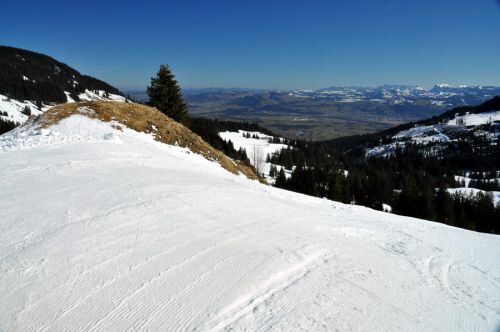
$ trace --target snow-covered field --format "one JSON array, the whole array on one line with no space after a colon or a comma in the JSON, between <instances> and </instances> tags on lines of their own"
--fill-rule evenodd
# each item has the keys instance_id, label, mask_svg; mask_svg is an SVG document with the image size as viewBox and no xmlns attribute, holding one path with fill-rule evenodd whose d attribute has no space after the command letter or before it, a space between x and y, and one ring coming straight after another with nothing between
<instances>
[{"instance_id":1,"label":"snow-covered field","mask_svg":"<svg viewBox=\"0 0 500 332\"><path fill-rule=\"evenodd\" d=\"M223 330L396 331L493 331L500 328L500 237L458 229L439 224L306 196L263 185L229 173L216 164L184 149L159 143L149 136L126 129L120 131L104 123L81 116L71 117L44 131L24 126L0 137L0 331L60 331L191 330L214 331Z\"/></svg>"},{"instance_id":2,"label":"snow-covered field","mask_svg":"<svg viewBox=\"0 0 500 332\"><path fill-rule=\"evenodd\" d=\"M496 121L500 121L500 110L493 112L487 112L475 114L468 114L461 116L459 116L453 119L448 121L448 125L460 125L467 126L476 126L494 122Z\"/></svg>"},{"instance_id":3,"label":"snow-covered field","mask_svg":"<svg viewBox=\"0 0 500 332\"><path fill-rule=\"evenodd\" d=\"M288 147L287 145L279 143L269 143L269 140L273 137L259 132L239 130L238 132L231 132L227 131L219 133L219 136L226 141L231 141L235 149L237 150L241 148L245 150L250 162L260 174L264 174L269 183L275 180L268 176L272 164L266 161L267 155L270 155L283 149ZM259 138L247 138L243 136L247 134L258 137ZM291 170L285 173L288 177L291 176ZM276 164L278 171L283 167Z\"/></svg>"}]
</instances>

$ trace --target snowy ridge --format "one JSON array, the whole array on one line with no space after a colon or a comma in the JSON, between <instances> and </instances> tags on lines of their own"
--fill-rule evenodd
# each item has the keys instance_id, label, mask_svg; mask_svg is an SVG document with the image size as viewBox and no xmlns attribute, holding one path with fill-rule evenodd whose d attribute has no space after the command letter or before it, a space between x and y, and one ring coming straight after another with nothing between
<instances>
[{"instance_id":1,"label":"snowy ridge","mask_svg":"<svg viewBox=\"0 0 500 332\"><path fill-rule=\"evenodd\" d=\"M118 123L112 122L109 124L99 121L93 120L84 115L74 115L70 117L62 120L61 122L46 129L40 127L32 122L28 122L24 125L16 128L7 134L0 136L0 151L13 151L17 150L30 149L41 146L65 144L88 143L102 143L107 142L122 143L122 138L131 135L136 139L143 137L148 137L154 141L151 136L136 132L122 126ZM126 133L123 133L109 126L111 125L119 128ZM87 112L92 112L92 110L80 109L81 113Z\"/></svg>"},{"instance_id":2,"label":"snowy ridge","mask_svg":"<svg viewBox=\"0 0 500 332\"><path fill-rule=\"evenodd\" d=\"M406 140L414 143L424 145L431 143L443 143L450 142L454 140L460 139L461 135L471 130L474 131L479 126L489 124L494 124L500 122L500 111L494 111L475 114L458 115L444 123L426 126L422 125L418 125L410 129L401 131L392 137L393 142L369 149L366 153L367 156L388 156L394 154L397 147L404 148ZM482 135L494 142L499 134L495 131L491 132L477 131L476 135Z\"/></svg>"},{"instance_id":3,"label":"snowy ridge","mask_svg":"<svg viewBox=\"0 0 500 332\"><path fill-rule=\"evenodd\" d=\"M27 105L30 108L32 115L38 115L42 113L51 107L47 105L43 105L41 109L38 108L35 103L28 101L20 101L13 99L11 99L6 96L0 94L0 118L6 120L12 121L18 123L24 123L30 117L22 112Z\"/></svg>"},{"instance_id":4,"label":"snowy ridge","mask_svg":"<svg viewBox=\"0 0 500 332\"><path fill-rule=\"evenodd\" d=\"M32 115L38 115L49 109L52 105L43 103L41 109L33 101L21 101L14 99L12 99L0 94L0 118L6 120L16 122L21 124L27 121L29 116L23 113L23 111L27 105L30 109ZM79 95L80 100L85 101L114 101L125 102L126 98L120 95L107 93L103 90L96 90L94 91L87 90ZM65 92L67 100L67 102L76 102L71 97L69 92Z\"/></svg>"},{"instance_id":5,"label":"snowy ridge","mask_svg":"<svg viewBox=\"0 0 500 332\"><path fill-rule=\"evenodd\" d=\"M448 121L448 125L476 126L492 123L496 121L500 121L500 110L493 112L487 112L475 114L467 114L460 116L458 116L453 119Z\"/></svg>"},{"instance_id":6,"label":"snowy ridge","mask_svg":"<svg viewBox=\"0 0 500 332\"><path fill-rule=\"evenodd\" d=\"M89 91L91 90L85 90L85 92L81 93L78 97L83 101L116 101L125 102L126 98L120 95L115 94L107 93L103 90ZM70 102L69 99L68 102Z\"/></svg>"},{"instance_id":7,"label":"snowy ridge","mask_svg":"<svg viewBox=\"0 0 500 332\"><path fill-rule=\"evenodd\" d=\"M494 330L500 325L500 237L468 231L426 221L379 212L367 208L342 204L269 187L225 171L220 165L182 148L157 142L149 135L86 117L83 111L43 130L29 123L0 137L0 210L0 331L50 330L54 331L193 330L270 330L447 331Z\"/></svg>"},{"instance_id":8,"label":"snowy ridge","mask_svg":"<svg viewBox=\"0 0 500 332\"><path fill-rule=\"evenodd\" d=\"M393 137L395 139L403 139L408 138L414 141L419 143L434 142L446 142L451 139L447 135L443 133L443 126L439 125L434 126L419 126L400 132Z\"/></svg>"}]
</instances>

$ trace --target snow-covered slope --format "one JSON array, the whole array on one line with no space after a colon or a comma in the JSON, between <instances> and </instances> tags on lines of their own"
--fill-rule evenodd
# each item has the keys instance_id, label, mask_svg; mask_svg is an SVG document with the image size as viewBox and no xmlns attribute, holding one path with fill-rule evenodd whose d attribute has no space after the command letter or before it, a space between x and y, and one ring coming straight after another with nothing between
<instances>
[{"instance_id":1,"label":"snow-covered slope","mask_svg":"<svg viewBox=\"0 0 500 332\"><path fill-rule=\"evenodd\" d=\"M43 130L30 123L0 137L0 331L54 331L194 330L215 331L221 330L396 331L491 331L500 327L500 237L472 232L426 221L398 216L276 189L228 172L218 165L186 149L157 142L149 135L80 115L73 115Z\"/></svg>"},{"instance_id":2,"label":"snow-covered slope","mask_svg":"<svg viewBox=\"0 0 500 332\"><path fill-rule=\"evenodd\" d=\"M269 176L272 163L266 162L267 156L289 147L285 144L268 142L274 137L255 131L248 131L240 130L237 132L233 132L227 131L219 133L219 136L226 141L232 141L235 150L244 149L249 160L259 174L265 176L268 183L274 183L274 178ZM289 170L285 174L291 177L291 170ZM276 165L279 172L282 166ZM246 137L248 135L251 137Z\"/></svg>"},{"instance_id":3,"label":"snow-covered slope","mask_svg":"<svg viewBox=\"0 0 500 332\"><path fill-rule=\"evenodd\" d=\"M86 91L82 93L78 96L81 100L86 101L116 101L125 102L126 98L120 95L110 93L106 93L106 91L102 90L92 91L88 90L84 90ZM70 102L70 100L67 101Z\"/></svg>"},{"instance_id":4,"label":"snow-covered slope","mask_svg":"<svg viewBox=\"0 0 500 332\"><path fill-rule=\"evenodd\" d=\"M500 111L496 111L492 112L487 112L476 114L467 114L460 116L458 116L453 119L448 121L448 125L476 126L492 123L496 121L500 121Z\"/></svg>"},{"instance_id":5,"label":"snow-covered slope","mask_svg":"<svg viewBox=\"0 0 500 332\"><path fill-rule=\"evenodd\" d=\"M26 122L29 116L23 113L23 111L27 105L30 109L32 115L38 115L49 109L53 105L43 104L40 109L34 102L28 100L24 101L9 98L6 96L0 94L0 119L16 122L20 124ZM120 95L107 93L103 90L89 91L91 90L86 90L78 96L83 101L114 101L125 102L126 98ZM71 97L69 92L65 92L67 100L67 102L75 102Z\"/></svg>"},{"instance_id":6,"label":"snow-covered slope","mask_svg":"<svg viewBox=\"0 0 500 332\"><path fill-rule=\"evenodd\" d=\"M491 145L495 145L497 139L500 134L497 128L500 117L500 111L494 111L474 114L455 115L454 118L443 123L428 125L416 125L415 127L401 131L392 137L392 142L387 144L378 146L367 150L366 155L374 157L381 156L388 156L394 154L396 147L404 148L406 140L423 146L432 143L448 143L452 141L459 141L469 133L475 133L476 136L482 136L491 141ZM490 125L489 130L479 129L477 128L483 125Z\"/></svg>"},{"instance_id":7,"label":"snow-covered slope","mask_svg":"<svg viewBox=\"0 0 500 332\"><path fill-rule=\"evenodd\" d=\"M11 99L6 96L0 94L0 119L8 120L14 122L19 123L23 123L27 120L29 116L23 112L26 107L29 107L32 115L38 115L47 110L51 106L42 105L41 109L37 107L35 103L28 101L20 101L13 99Z\"/></svg>"}]
</instances>

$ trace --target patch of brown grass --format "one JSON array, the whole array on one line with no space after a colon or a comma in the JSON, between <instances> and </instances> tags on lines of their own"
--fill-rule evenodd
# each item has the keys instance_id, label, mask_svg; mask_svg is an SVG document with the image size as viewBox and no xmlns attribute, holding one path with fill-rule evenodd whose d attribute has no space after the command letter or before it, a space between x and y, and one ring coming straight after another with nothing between
<instances>
[{"instance_id":1,"label":"patch of brown grass","mask_svg":"<svg viewBox=\"0 0 500 332\"><path fill-rule=\"evenodd\" d=\"M211 161L217 162L225 169L234 174L242 173L249 178L265 182L265 180L257 176L254 169L251 165L246 165L238 161L234 161L218 150L214 148L207 143L200 137L181 124L166 116L155 108L149 107L141 104L105 101L89 101L91 102L68 103L55 106L44 113L40 119L41 127L47 127L57 123L63 119L73 114L79 114L98 119L105 122L116 121L138 132L151 133L157 141L167 144L176 145L187 148ZM93 110L93 112L80 111L83 107Z\"/></svg>"}]
</instances>

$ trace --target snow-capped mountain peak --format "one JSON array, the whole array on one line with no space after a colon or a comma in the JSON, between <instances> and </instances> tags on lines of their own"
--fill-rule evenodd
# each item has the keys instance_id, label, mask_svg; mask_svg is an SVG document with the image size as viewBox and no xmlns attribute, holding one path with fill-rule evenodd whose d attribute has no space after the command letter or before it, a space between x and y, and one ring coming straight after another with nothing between
<instances>
[{"instance_id":1,"label":"snow-capped mountain peak","mask_svg":"<svg viewBox=\"0 0 500 332\"><path fill-rule=\"evenodd\" d=\"M500 93L500 87L487 87L462 85L455 87L445 83L441 83L427 89L417 86L393 85L386 85L375 87L333 87L311 91L312 90L301 90L290 92L289 95L304 98L323 98L344 103L364 103L371 102L384 103L390 105L398 104L407 105L426 103L432 106L443 107L450 107L463 105L480 103Z\"/></svg>"}]
</instances>

